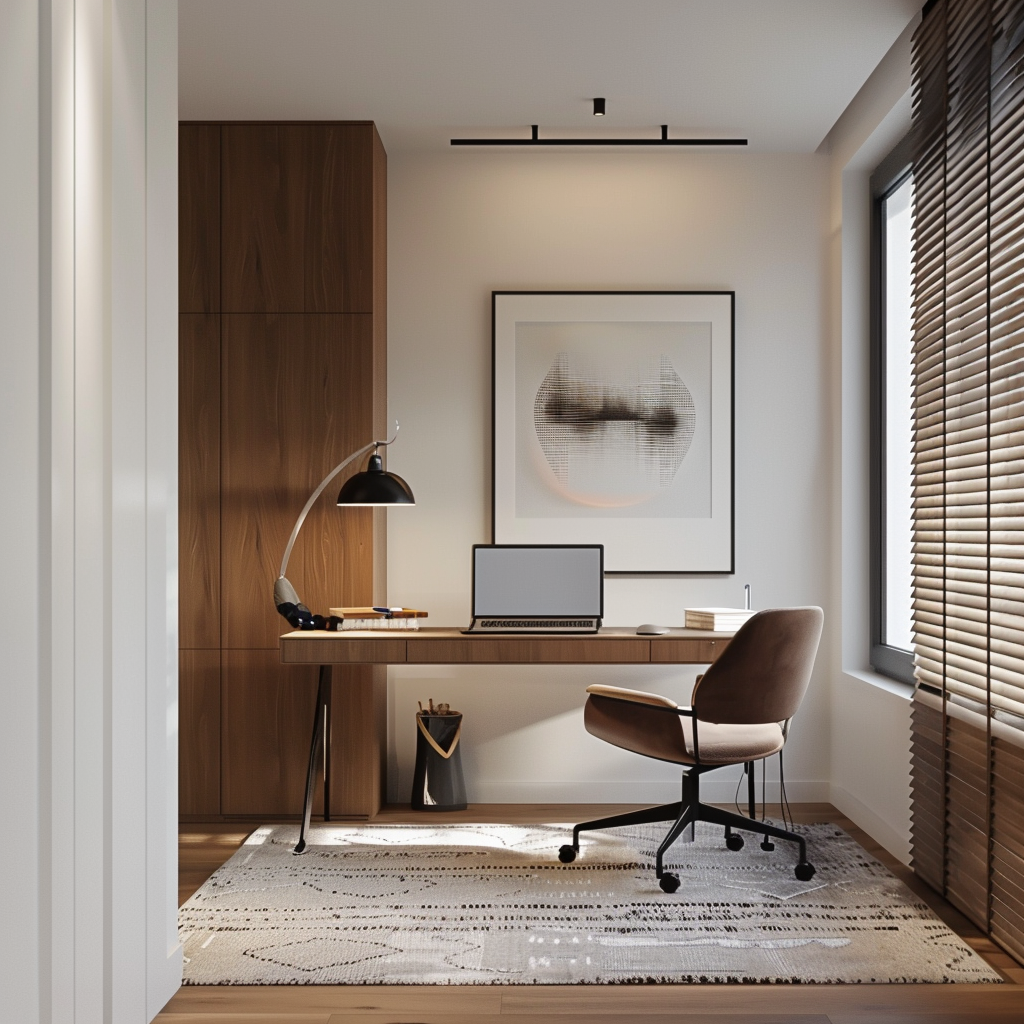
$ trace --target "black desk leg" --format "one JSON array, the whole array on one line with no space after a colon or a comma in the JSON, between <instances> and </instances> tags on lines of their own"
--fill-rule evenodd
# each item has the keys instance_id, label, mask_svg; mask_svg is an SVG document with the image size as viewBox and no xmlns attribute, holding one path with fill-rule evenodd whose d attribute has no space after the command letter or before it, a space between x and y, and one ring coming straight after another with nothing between
<instances>
[{"instance_id":1,"label":"black desk leg","mask_svg":"<svg viewBox=\"0 0 1024 1024\"><path fill-rule=\"evenodd\" d=\"M323 742L324 746L323 769L324 773L323 794L323 805L324 821L330 821L331 754L332 750L331 724L332 720L332 666L321 666L321 672L326 670L327 676L327 683L324 689L324 721Z\"/></svg>"},{"instance_id":2,"label":"black desk leg","mask_svg":"<svg viewBox=\"0 0 1024 1024\"><path fill-rule=\"evenodd\" d=\"M319 680L310 750L303 815L299 839L292 853L299 854L304 853L306 846L305 836L310 824L316 777L317 762L324 747L326 731L329 727L329 717L331 698L331 665L320 665ZM325 808L328 796L327 785L327 776L325 772Z\"/></svg>"}]
</instances>

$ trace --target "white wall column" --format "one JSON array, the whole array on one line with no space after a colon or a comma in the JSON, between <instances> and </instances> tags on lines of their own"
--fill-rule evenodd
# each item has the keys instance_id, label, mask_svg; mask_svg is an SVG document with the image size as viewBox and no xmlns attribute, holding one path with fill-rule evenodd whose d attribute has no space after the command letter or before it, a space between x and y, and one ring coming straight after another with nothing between
<instances>
[{"instance_id":1,"label":"white wall column","mask_svg":"<svg viewBox=\"0 0 1024 1024\"><path fill-rule=\"evenodd\" d=\"M830 329L833 345L832 395L835 409L841 410L841 429L835 434L833 484L839 500L834 504L833 551L835 603L842 613L832 620L830 802L893 854L908 863L910 851L910 754L909 687L875 673L870 666L870 297L870 174L910 128L910 48L916 17L888 52L835 125L822 147L830 156Z\"/></svg>"},{"instance_id":2,"label":"white wall column","mask_svg":"<svg viewBox=\"0 0 1024 1024\"><path fill-rule=\"evenodd\" d=\"M0 513L3 560L3 664L15 674L0 691L4 805L17 832L4 855L4 918L14 950L2 958L3 1019L68 1022L149 1021L179 985L181 960L176 937L176 347L176 103L177 17L176 0L9 0L0 11L0 110L5 139L0 181L3 269L0 284L0 370L5 484Z\"/></svg>"},{"instance_id":3,"label":"white wall column","mask_svg":"<svg viewBox=\"0 0 1024 1024\"><path fill-rule=\"evenodd\" d=\"M41 1020L46 973L42 953L47 897L40 880L49 872L39 863L48 840L41 811L43 746L40 720L45 711L41 682L45 675L44 629L40 623L44 554L40 544L47 487L40 453L43 442L40 412L41 333L39 215L40 100L39 87L40 26L37 0L6 0L0 7L0 240L0 463L3 485L0 489L0 555L3 572L0 600L0 807L11 830L10 841L0 844L0 920L0 988L4 1013L12 1020Z\"/></svg>"}]
</instances>

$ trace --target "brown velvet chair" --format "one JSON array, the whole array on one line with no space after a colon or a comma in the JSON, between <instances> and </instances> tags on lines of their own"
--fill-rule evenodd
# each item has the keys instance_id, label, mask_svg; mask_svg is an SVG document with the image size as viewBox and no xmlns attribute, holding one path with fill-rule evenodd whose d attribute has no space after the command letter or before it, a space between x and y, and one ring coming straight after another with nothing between
<instances>
[{"instance_id":1,"label":"brown velvet chair","mask_svg":"<svg viewBox=\"0 0 1024 1024\"><path fill-rule=\"evenodd\" d=\"M656 871L662 890L670 893L679 888L679 877L663 869L665 851L686 831L685 842L691 840L696 821L724 825L727 848L738 851L744 839L732 831L738 829L799 843L799 860L794 872L799 880L810 880L816 869L807 861L805 840L797 834L754 819L753 764L783 749L791 722L807 689L823 625L823 613L819 607L760 610L741 627L720 657L697 680L690 707L682 707L657 694L592 684L585 708L585 728L606 742L640 754L683 765L682 801L578 824L574 827L572 844L562 846L558 855L563 864L574 861L579 851L579 832L618 826L667 821L674 822L656 853ZM699 802L699 777L716 768L745 764L749 788L749 818ZM769 851L774 847L766 837L761 846Z\"/></svg>"}]
</instances>

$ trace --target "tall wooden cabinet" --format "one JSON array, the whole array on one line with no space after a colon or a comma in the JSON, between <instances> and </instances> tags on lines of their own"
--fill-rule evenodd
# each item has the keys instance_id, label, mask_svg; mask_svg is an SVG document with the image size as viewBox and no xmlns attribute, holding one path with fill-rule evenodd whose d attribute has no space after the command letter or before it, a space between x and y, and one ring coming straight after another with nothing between
<instances>
[{"instance_id":1,"label":"tall wooden cabinet","mask_svg":"<svg viewBox=\"0 0 1024 1024\"><path fill-rule=\"evenodd\" d=\"M386 431L386 155L372 123L260 123L182 123L179 136L180 251L180 577L180 814L185 820L298 817L301 807L316 688L314 669L280 665L276 640L288 627L274 609L272 590L290 528L312 489L343 457ZM326 494L307 519L287 572L308 606L323 613L330 605L379 603L386 597L384 513L367 509L339 510ZM331 817L365 817L375 813L382 799L386 706L383 668L334 668Z\"/></svg>"}]
</instances>

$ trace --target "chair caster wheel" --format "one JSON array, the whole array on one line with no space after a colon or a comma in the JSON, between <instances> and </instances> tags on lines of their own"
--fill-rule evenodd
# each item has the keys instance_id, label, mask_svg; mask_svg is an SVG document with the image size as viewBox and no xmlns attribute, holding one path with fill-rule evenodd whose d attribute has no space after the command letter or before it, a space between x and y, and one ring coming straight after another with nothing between
<instances>
[{"instance_id":1,"label":"chair caster wheel","mask_svg":"<svg viewBox=\"0 0 1024 1024\"><path fill-rule=\"evenodd\" d=\"M760 843L761 849L767 852L772 852L775 848L775 844L767 839Z\"/></svg>"},{"instance_id":2,"label":"chair caster wheel","mask_svg":"<svg viewBox=\"0 0 1024 1024\"><path fill-rule=\"evenodd\" d=\"M744 840L742 836L736 833L732 833L726 837L726 845L729 850L734 851L738 851L742 849L744 845Z\"/></svg>"},{"instance_id":3,"label":"chair caster wheel","mask_svg":"<svg viewBox=\"0 0 1024 1024\"><path fill-rule=\"evenodd\" d=\"M666 894L671 894L677 891L680 886L680 878L673 873L665 872L659 880L660 887Z\"/></svg>"},{"instance_id":4,"label":"chair caster wheel","mask_svg":"<svg viewBox=\"0 0 1024 1024\"><path fill-rule=\"evenodd\" d=\"M811 880L815 873L815 867L809 863L799 863L795 869L795 877L799 880L805 882Z\"/></svg>"},{"instance_id":5,"label":"chair caster wheel","mask_svg":"<svg viewBox=\"0 0 1024 1024\"><path fill-rule=\"evenodd\" d=\"M558 855L560 861L566 864L571 863L576 859L577 853L576 849L571 845L564 845L560 847Z\"/></svg>"}]
</instances>

